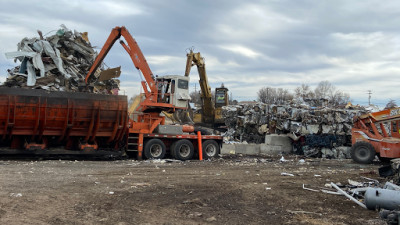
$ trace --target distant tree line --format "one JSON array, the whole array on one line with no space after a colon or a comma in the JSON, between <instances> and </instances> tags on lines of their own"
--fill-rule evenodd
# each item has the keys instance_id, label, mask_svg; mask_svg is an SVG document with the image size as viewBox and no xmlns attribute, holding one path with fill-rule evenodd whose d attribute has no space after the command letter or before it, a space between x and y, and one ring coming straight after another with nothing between
<instances>
[{"instance_id":1,"label":"distant tree line","mask_svg":"<svg viewBox=\"0 0 400 225\"><path fill-rule=\"evenodd\" d=\"M309 104L309 105L317 107L327 105L325 106L335 107L346 104L350 101L350 96L349 94L339 90L333 85L328 81L321 81L313 91L308 84L303 84L295 89L293 93L286 89L280 88L264 87L260 89L257 93L258 101L269 104L283 104L294 99L301 99Z\"/></svg>"}]
</instances>

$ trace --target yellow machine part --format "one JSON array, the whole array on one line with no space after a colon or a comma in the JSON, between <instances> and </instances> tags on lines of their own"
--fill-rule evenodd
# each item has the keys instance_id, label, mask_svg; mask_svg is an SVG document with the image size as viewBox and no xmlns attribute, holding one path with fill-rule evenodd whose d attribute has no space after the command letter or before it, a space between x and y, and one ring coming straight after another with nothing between
<instances>
[{"instance_id":1,"label":"yellow machine part","mask_svg":"<svg viewBox=\"0 0 400 225\"><path fill-rule=\"evenodd\" d=\"M214 123L221 124L225 122L225 121L222 115L222 107L219 107L215 109L215 114Z\"/></svg>"},{"instance_id":2,"label":"yellow machine part","mask_svg":"<svg viewBox=\"0 0 400 225\"><path fill-rule=\"evenodd\" d=\"M193 119L194 123L199 124L202 122L202 117L201 113L194 113Z\"/></svg>"},{"instance_id":3,"label":"yellow machine part","mask_svg":"<svg viewBox=\"0 0 400 225\"><path fill-rule=\"evenodd\" d=\"M138 107L141 102L141 101L144 96L144 94L140 94L135 97L133 101L130 105L128 109L128 113L130 118L135 120L135 118L133 117L135 117L134 113Z\"/></svg>"}]
</instances>

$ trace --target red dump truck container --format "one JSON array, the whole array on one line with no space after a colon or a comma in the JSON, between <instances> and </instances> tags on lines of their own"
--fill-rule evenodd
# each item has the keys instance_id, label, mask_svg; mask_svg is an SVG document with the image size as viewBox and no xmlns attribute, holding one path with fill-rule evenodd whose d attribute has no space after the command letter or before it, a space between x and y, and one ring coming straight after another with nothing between
<instances>
[{"instance_id":1,"label":"red dump truck container","mask_svg":"<svg viewBox=\"0 0 400 225\"><path fill-rule=\"evenodd\" d=\"M0 87L0 147L7 147L12 149L41 150L62 149L82 151L97 150L111 150L116 151L125 150L128 130L127 123L127 96L94 94L90 93L56 92L51 92L43 90Z\"/></svg>"}]
</instances>

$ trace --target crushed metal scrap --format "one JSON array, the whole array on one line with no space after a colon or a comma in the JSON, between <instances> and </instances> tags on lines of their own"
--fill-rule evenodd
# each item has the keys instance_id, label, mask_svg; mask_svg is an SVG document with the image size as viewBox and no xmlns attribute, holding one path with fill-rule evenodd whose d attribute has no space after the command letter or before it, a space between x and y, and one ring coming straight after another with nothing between
<instances>
[{"instance_id":1,"label":"crushed metal scrap","mask_svg":"<svg viewBox=\"0 0 400 225\"><path fill-rule=\"evenodd\" d=\"M349 152L351 144L351 131L354 116L358 116L366 113L367 109L360 107L353 107L349 106L343 109L333 108L320 108L310 107L305 104L269 105L262 103L255 103L253 104L244 104L225 106L223 108L222 113L225 118L225 123L228 129L225 133L225 141L232 142L263 143L266 134L287 134L293 141L294 151L299 154L303 154L307 156L315 156L329 158L350 158Z\"/></svg>"},{"instance_id":2,"label":"crushed metal scrap","mask_svg":"<svg viewBox=\"0 0 400 225\"><path fill-rule=\"evenodd\" d=\"M8 70L8 76L5 82L1 86L26 88L33 89L43 89L53 91L70 91L77 92L77 91L98 93L113 94L117 93L119 89L119 79L113 79L120 76L120 68L105 69L104 65L96 71L95 76L98 80L89 86L84 83L85 76L97 55L96 52L89 42L87 32L81 32L69 30L65 25L61 25L61 28L56 31L54 35L44 37L41 31L38 31L39 37L28 38L24 37L18 44L17 52L9 52L4 55L9 59L14 59L15 62L19 61L20 65Z\"/></svg>"}]
</instances>

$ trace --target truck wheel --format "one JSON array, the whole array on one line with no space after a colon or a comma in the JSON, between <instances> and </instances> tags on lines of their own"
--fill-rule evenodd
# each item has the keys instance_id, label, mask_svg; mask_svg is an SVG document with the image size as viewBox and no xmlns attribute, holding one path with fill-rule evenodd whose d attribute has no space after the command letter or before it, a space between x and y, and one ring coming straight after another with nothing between
<instances>
[{"instance_id":1,"label":"truck wheel","mask_svg":"<svg viewBox=\"0 0 400 225\"><path fill-rule=\"evenodd\" d=\"M372 162L375 157L375 150L373 146L370 143L366 142L357 142L352 146L351 151L351 157L354 161L358 163L367 164L372 163Z\"/></svg>"},{"instance_id":2,"label":"truck wheel","mask_svg":"<svg viewBox=\"0 0 400 225\"><path fill-rule=\"evenodd\" d=\"M184 160L182 161L188 160L192 158L194 154L194 148L193 143L188 140L184 139L176 141L172 146L174 147L170 150L172 151L175 158L179 160Z\"/></svg>"},{"instance_id":3,"label":"truck wheel","mask_svg":"<svg viewBox=\"0 0 400 225\"><path fill-rule=\"evenodd\" d=\"M163 159L166 153L166 147L164 143L159 139L151 139L147 141L144 146L144 156L148 159Z\"/></svg>"},{"instance_id":4,"label":"truck wheel","mask_svg":"<svg viewBox=\"0 0 400 225\"><path fill-rule=\"evenodd\" d=\"M220 148L218 144L215 140L207 140L203 143L202 144L203 158L206 159L213 158L217 157L220 151Z\"/></svg>"}]
</instances>

